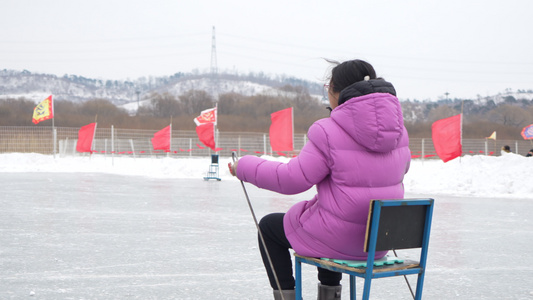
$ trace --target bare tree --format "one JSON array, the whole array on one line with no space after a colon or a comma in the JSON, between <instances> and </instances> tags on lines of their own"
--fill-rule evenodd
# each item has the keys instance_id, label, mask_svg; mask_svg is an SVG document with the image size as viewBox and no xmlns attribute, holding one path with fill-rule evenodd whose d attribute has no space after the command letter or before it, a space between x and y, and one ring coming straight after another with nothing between
<instances>
[{"instance_id":1,"label":"bare tree","mask_svg":"<svg viewBox=\"0 0 533 300\"><path fill-rule=\"evenodd\" d=\"M446 105L441 105L430 111L428 115L428 119L431 123L432 122L449 117L459 114L460 112L453 108Z\"/></svg>"},{"instance_id":2,"label":"bare tree","mask_svg":"<svg viewBox=\"0 0 533 300\"><path fill-rule=\"evenodd\" d=\"M504 104L491 111L489 114L489 120L495 122L505 125L510 126L515 126L515 127L527 125L530 120L531 116L528 112L521 108L517 106L508 104Z\"/></svg>"},{"instance_id":3,"label":"bare tree","mask_svg":"<svg viewBox=\"0 0 533 300\"><path fill-rule=\"evenodd\" d=\"M214 106L214 100L212 96L205 91L201 90L189 90L184 94L178 97L182 106L184 111L183 111L185 115L190 115L199 114L201 111Z\"/></svg>"},{"instance_id":4,"label":"bare tree","mask_svg":"<svg viewBox=\"0 0 533 300\"><path fill-rule=\"evenodd\" d=\"M153 111L153 115L156 117L169 118L169 117L179 115L182 111L181 106L174 96L168 93L164 93L162 94L156 94L152 95L151 102L152 107Z\"/></svg>"}]
</instances>

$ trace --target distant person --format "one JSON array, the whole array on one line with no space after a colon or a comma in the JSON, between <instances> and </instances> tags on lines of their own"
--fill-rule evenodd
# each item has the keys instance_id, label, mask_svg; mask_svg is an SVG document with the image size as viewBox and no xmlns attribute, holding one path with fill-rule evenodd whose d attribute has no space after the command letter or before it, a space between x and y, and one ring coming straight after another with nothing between
<instances>
[{"instance_id":1,"label":"distant person","mask_svg":"<svg viewBox=\"0 0 533 300\"><path fill-rule=\"evenodd\" d=\"M526 157L532 157L533 155L533 149L530 149L528 153L527 152Z\"/></svg>"},{"instance_id":2,"label":"distant person","mask_svg":"<svg viewBox=\"0 0 533 300\"><path fill-rule=\"evenodd\" d=\"M502 155L507 153L511 153L511 149L510 146L506 145L502 147L501 150Z\"/></svg>"},{"instance_id":3,"label":"distant person","mask_svg":"<svg viewBox=\"0 0 533 300\"><path fill-rule=\"evenodd\" d=\"M409 139L404 123L401 106L392 84L378 77L372 65L362 60L352 60L334 64L326 89L332 110L330 117L318 120L308 129L308 141L298 155L286 163L266 160L255 156L248 155L229 165L230 172L241 180L254 184L258 187L284 194L298 194L315 187L317 193L311 200L298 202L285 213L271 213L262 218L259 225L281 286L279 291L263 246L259 241L259 247L271 286L274 290L274 299L294 299L295 282L293 274L290 249L301 255L315 257L324 257L349 260L367 260L367 254L363 250L370 199L402 199L404 195L403 178L409 168L411 155L408 146ZM342 274L318 267L318 299L340 299ZM374 258L379 259L386 255L387 251L379 251Z\"/></svg>"}]
</instances>

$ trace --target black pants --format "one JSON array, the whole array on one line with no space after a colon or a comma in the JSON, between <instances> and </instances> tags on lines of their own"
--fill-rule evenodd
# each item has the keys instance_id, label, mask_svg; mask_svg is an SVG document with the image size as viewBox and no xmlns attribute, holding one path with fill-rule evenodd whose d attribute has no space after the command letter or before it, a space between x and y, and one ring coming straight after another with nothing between
<instances>
[{"instance_id":1,"label":"black pants","mask_svg":"<svg viewBox=\"0 0 533 300\"><path fill-rule=\"evenodd\" d=\"M263 217L259 222L259 226L279 281L282 290L289 290L295 288L295 281L293 276L292 261L289 249L292 248L284 233L283 221L284 213L273 213ZM339 285L342 277L342 273L334 272L322 268L318 268L318 279L322 285L334 286ZM278 289L268 258L259 236L259 247L264 265L266 269L270 284L273 289Z\"/></svg>"}]
</instances>

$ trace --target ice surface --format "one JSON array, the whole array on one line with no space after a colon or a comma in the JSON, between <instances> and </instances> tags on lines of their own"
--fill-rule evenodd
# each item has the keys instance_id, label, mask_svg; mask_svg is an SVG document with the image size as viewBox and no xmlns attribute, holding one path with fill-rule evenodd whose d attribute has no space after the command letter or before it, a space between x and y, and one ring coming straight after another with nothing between
<instances>
[{"instance_id":1,"label":"ice surface","mask_svg":"<svg viewBox=\"0 0 533 300\"><path fill-rule=\"evenodd\" d=\"M225 169L225 158L221 160L221 181L206 181L202 179L210 162L208 158L184 159L122 159L106 157L58 158L34 154L1 154L0 161L0 299L214 299L273 299L257 247L256 229L239 181L229 175ZM424 299L533 299L533 288L530 283L533 273L526 262L533 246L533 203L530 179L533 161L523 157L468 157L445 164L435 161L414 161L405 182L408 197L433 197L436 201L424 294ZM273 212L283 212L296 202L311 198L313 190L298 195L286 196L259 189L245 184L257 217ZM412 299L403 278L377 279L372 284L372 299ZM317 279L314 267L304 266L304 299L315 299ZM343 298L348 299L348 282L345 276ZM362 291L362 281L358 280L358 290ZM405 252L406 256L415 256L415 252ZM408 277L414 287L416 278Z\"/></svg>"}]
</instances>

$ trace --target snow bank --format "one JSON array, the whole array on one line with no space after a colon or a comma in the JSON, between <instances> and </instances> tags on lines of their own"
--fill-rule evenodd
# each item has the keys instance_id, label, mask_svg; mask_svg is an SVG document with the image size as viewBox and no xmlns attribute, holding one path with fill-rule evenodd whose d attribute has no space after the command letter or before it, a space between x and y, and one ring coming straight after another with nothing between
<instances>
[{"instance_id":1,"label":"snow bank","mask_svg":"<svg viewBox=\"0 0 533 300\"><path fill-rule=\"evenodd\" d=\"M509 154L502 156L494 157L481 155L467 156L445 163L439 160L413 160L409 171L405 177L404 184L407 193L414 194L436 195L441 194L464 196L513 198L533 198L533 157L529 158L514 154ZM200 158L193 157L183 158L147 158L115 157L96 155L89 157L75 157L55 158L50 155L12 153L8 154L0 154L0 172L88 172L135 176L144 176L156 178L203 178L210 164L210 157ZM226 165L231 159L227 157L220 157L220 178L227 180L238 180L229 174ZM268 156L263 157L272 160L287 161L287 158L276 158Z\"/></svg>"}]
</instances>

